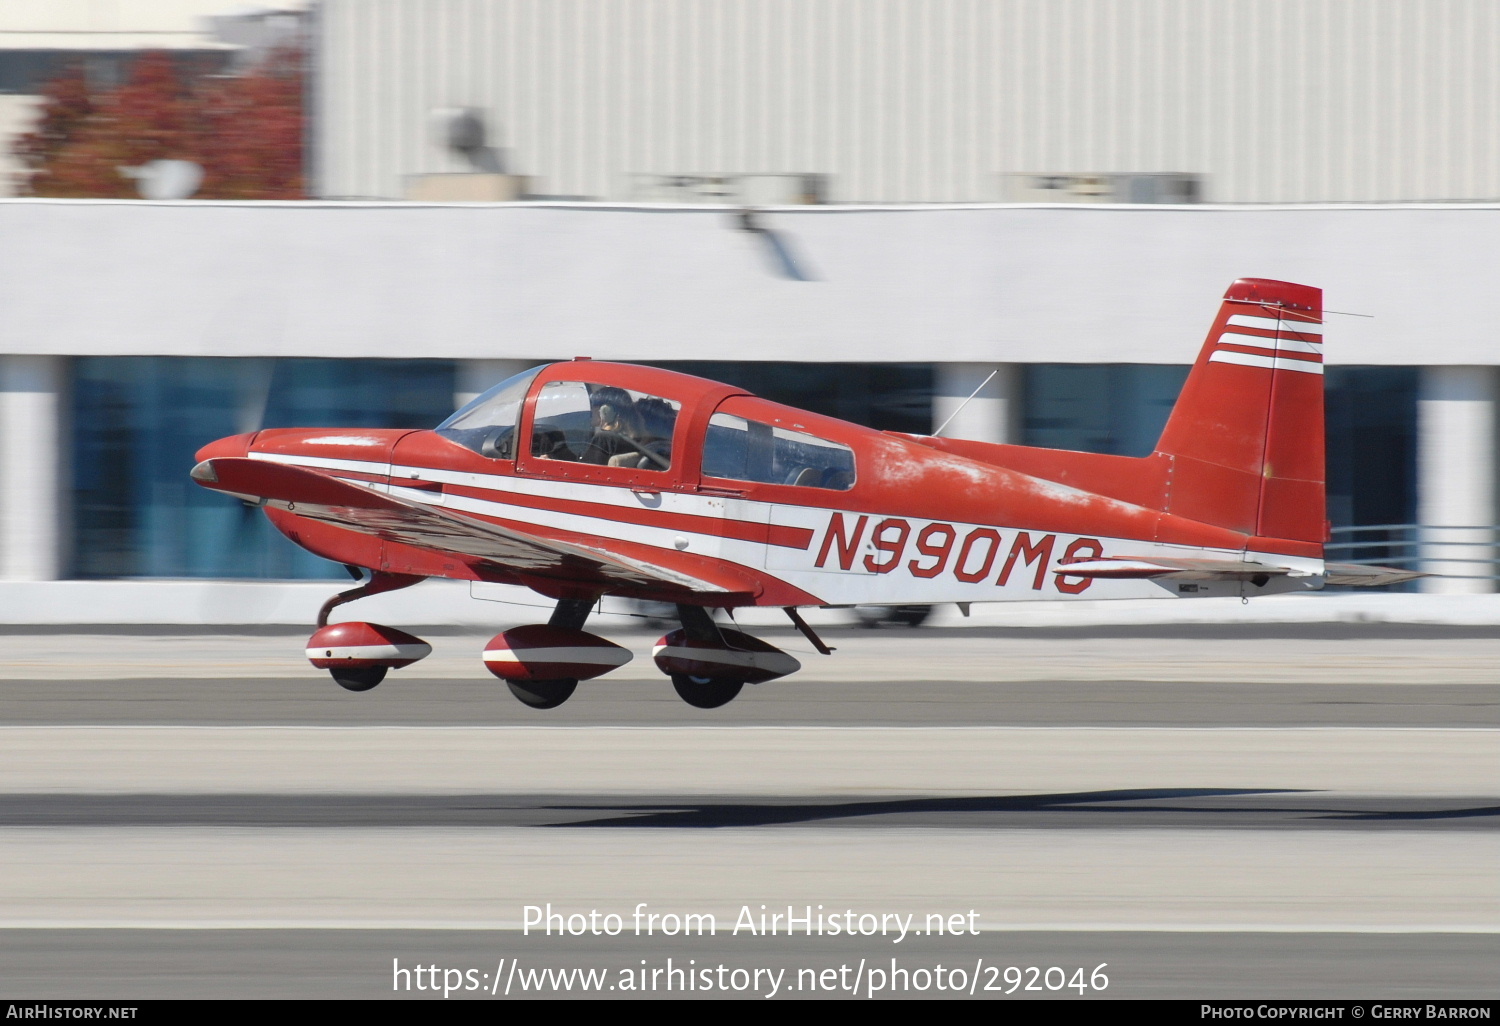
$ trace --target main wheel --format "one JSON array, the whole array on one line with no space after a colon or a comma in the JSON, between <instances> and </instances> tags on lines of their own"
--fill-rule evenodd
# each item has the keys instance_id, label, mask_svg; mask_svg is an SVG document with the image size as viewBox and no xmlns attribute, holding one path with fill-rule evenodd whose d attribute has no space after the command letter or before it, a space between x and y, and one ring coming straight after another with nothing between
<instances>
[{"instance_id":1,"label":"main wheel","mask_svg":"<svg viewBox=\"0 0 1500 1026\"><path fill-rule=\"evenodd\" d=\"M344 666L342 667L332 667L329 671L335 682L347 690L354 692L364 692L372 689L382 682L389 668L383 666L370 666L366 667Z\"/></svg>"},{"instance_id":2,"label":"main wheel","mask_svg":"<svg viewBox=\"0 0 1500 1026\"><path fill-rule=\"evenodd\" d=\"M908 627L919 627L930 617L933 608L929 605L906 605L894 607L890 614L890 620Z\"/></svg>"},{"instance_id":3,"label":"main wheel","mask_svg":"<svg viewBox=\"0 0 1500 1026\"><path fill-rule=\"evenodd\" d=\"M529 707L539 709L551 709L560 706L573 694L578 682L575 678L546 680L508 680L507 685L515 697Z\"/></svg>"},{"instance_id":4,"label":"main wheel","mask_svg":"<svg viewBox=\"0 0 1500 1026\"><path fill-rule=\"evenodd\" d=\"M674 688L680 697L691 706L703 709L711 709L721 707L734 699L743 688L743 681L723 678L699 677L682 674L672 674L671 678Z\"/></svg>"},{"instance_id":5,"label":"main wheel","mask_svg":"<svg viewBox=\"0 0 1500 1026\"><path fill-rule=\"evenodd\" d=\"M902 606L857 606L854 611L862 626L868 628L879 628L889 625L920 626L930 615L932 607L927 605L904 605Z\"/></svg>"}]
</instances>

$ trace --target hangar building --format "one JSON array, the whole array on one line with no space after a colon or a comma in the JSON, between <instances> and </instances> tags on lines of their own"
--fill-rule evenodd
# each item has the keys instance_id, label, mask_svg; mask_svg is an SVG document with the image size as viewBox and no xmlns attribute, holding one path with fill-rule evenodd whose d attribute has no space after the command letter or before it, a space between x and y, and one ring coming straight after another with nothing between
<instances>
[{"instance_id":1,"label":"hangar building","mask_svg":"<svg viewBox=\"0 0 1500 1026\"><path fill-rule=\"evenodd\" d=\"M1330 513L1342 543L1384 542L1379 558L1423 558L1433 590L1491 591L1495 508L1495 220L1500 214L1500 13L1487 3L1336 2L971 0L776 0L727 6L686 0L326 0L306 15L315 77L309 101L313 200L297 203L0 200L0 574L11 581L118 578L324 577L331 569L268 534L264 524L189 484L184 470L199 442L252 425L359 423L426 426L515 366L581 354L656 363L732 381L776 398L890 429L923 430L942 422L992 373L949 434L1135 454L1149 448L1228 282L1249 275L1321 285L1329 308Z\"/></svg>"}]
</instances>

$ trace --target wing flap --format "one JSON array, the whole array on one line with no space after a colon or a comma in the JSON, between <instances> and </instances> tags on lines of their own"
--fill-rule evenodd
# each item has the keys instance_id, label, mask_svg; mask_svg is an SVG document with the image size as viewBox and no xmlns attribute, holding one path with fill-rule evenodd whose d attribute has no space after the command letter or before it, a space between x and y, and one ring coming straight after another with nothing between
<instances>
[{"instance_id":1,"label":"wing flap","mask_svg":"<svg viewBox=\"0 0 1500 1026\"><path fill-rule=\"evenodd\" d=\"M542 576L576 579L580 576L602 578L602 583L641 587L659 587L664 584L697 592L724 593L725 587L665 567L583 545L563 542L388 495L364 485L305 468L249 458L228 457L207 460L193 468L192 476L202 486L240 497L256 499L303 517L420 548L436 549L487 560L509 569Z\"/></svg>"}]
</instances>

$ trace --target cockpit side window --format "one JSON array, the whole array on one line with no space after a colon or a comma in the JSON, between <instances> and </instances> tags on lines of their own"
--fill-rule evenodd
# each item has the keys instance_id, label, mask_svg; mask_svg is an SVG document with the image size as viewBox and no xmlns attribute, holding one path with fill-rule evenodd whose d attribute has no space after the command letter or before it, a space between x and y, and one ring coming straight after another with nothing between
<instances>
[{"instance_id":1,"label":"cockpit side window","mask_svg":"<svg viewBox=\"0 0 1500 1026\"><path fill-rule=\"evenodd\" d=\"M855 479L855 464L852 450L848 446L808 434L723 413L715 413L710 420L704 447L702 471L705 476L751 482L842 490L851 489Z\"/></svg>"},{"instance_id":2,"label":"cockpit side window","mask_svg":"<svg viewBox=\"0 0 1500 1026\"><path fill-rule=\"evenodd\" d=\"M514 459L516 455L515 436L523 402L531 384L543 367L538 366L509 378L485 392L463 407L438 426L436 432L487 457L498 459Z\"/></svg>"},{"instance_id":3,"label":"cockpit side window","mask_svg":"<svg viewBox=\"0 0 1500 1026\"><path fill-rule=\"evenodd\" d=\"M664 471L671 467L673 433L681 404L675 401L611 385L574 381L558 381L544 385L535 403L531 455L538 458L651 471Z\"/></svg>"}]
</instances>

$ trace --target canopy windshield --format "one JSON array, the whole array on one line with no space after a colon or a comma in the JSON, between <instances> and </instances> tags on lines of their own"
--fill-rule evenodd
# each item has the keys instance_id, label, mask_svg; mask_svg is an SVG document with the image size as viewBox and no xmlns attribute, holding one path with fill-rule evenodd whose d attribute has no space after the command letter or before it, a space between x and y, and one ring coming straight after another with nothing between
<instances>
[{"instance_id":1,"label":"canopy windshield","mask_svg":"<svg viewBox=\"0 0 1500 1026\"><path fill-rule=\"evenodd\" d=\"M533 380L544 369L542 365L514 375L483 393L449 417L435 430L439 434L490 458L511 459L515 458L515 437L523 402Z\"/></svg>"}]
</instances>

